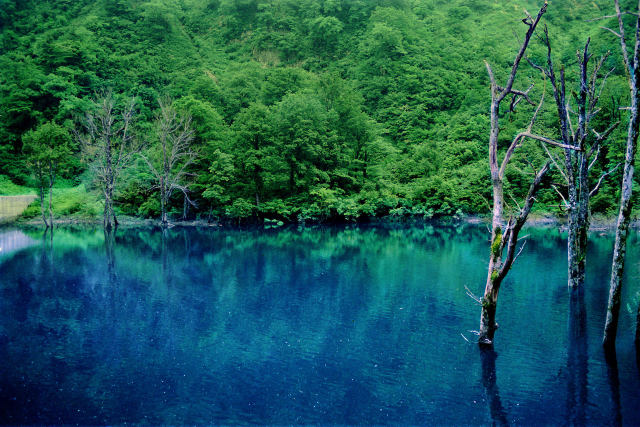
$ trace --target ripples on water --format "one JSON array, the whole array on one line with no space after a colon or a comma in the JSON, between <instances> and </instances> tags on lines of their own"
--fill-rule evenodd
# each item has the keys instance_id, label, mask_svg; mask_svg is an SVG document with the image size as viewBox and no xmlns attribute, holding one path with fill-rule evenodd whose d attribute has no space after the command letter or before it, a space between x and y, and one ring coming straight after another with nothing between
<instances>
[{"instance_id":1,"label":"ripples on water","mask_svg":"<svg viewBox=\"0 0 640 427\"><path fill-rule=\"evenodd\" d=\"M167 233L145 230L119 230L115 238L105 237L102 231L57 230L52 238L36 231L13 232L14 250L0 251L0 420L3 424L42 423L118 424L127 422L151 424L540 424L640 424L640 375L632 343L633 317L638 299L637 236L632 236L616 363L606 363L599 344L604 320L612 239L593 236L590 252L586 294L569 297L566 287L566 240L554 230L532 230L527 247L504 284L499 301L496 351L482 351L462 338L478 325L479 307L465 295L464 285L481 294L486 275L487 235L485 227L336 227L299 230L171 230Z\"/></svg>"}]
</instances>

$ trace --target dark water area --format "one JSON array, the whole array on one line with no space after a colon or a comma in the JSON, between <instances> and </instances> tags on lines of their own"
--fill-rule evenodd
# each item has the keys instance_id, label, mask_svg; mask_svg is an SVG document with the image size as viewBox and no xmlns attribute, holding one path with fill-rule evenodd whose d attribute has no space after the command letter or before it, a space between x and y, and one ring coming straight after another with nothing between
<instances>
[{"instance_id":1,"label":"dark water area","mask_svg":"<svg viewBox=\"0 0 640 427\"><path fill-rule=\"evenodd\" d=\"M0 331L0 423L5 424L444 424L448 425L527 424L568 425L640 425L640 363L633 344L635 315L639 299L638 234L632 231L616 356L607 361L600 346L605 317L612 236L592 235L589 253L588 283L583 294L570 295L566 287L566 237L554 229L531 229L526 248L501 289L495 349L482 351L472 343L479 319L479 306L465 294L465 287L481 295L486 275L488 236L485 226L342 227L266 230L172 229L165 233L141 229L118 230L115 236L105 236L101 230L56 230L52 237L39 231L13 231L10 239L0 234Z\"/></svg>"}]
</instances>

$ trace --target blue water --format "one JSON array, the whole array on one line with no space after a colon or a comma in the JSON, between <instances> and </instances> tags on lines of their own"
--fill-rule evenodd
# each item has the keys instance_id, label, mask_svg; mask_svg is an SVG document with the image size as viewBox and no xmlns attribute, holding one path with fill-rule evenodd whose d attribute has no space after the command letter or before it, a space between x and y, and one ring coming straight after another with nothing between
<instances>
[{"instance_id":1,"label":"blue water","mask_svg":"<svg viewBox=\"0 0 640 427\"><path fill-rule=\"evenodd\" d=\"M635 312L639 300L638 235L633 231L616 359L607 364L599 344L606 308L612 237L592 235L586 291L571 298L566 288L566 237L555 230L528 230L529 242L503 286L498 305L498 329L494 351L482 351L471 342L479 319L479 306L465 294L465 286L480 295L486 276L488 237L485 226L391 226L264 230L172 229L167 232L139 229L119 230L113 239L98 230L56 230L52 237L36 230L0 231L0 418L1 424L447 424L640 425L640 374L633 342Z\"/></svg>"}]
</instances>

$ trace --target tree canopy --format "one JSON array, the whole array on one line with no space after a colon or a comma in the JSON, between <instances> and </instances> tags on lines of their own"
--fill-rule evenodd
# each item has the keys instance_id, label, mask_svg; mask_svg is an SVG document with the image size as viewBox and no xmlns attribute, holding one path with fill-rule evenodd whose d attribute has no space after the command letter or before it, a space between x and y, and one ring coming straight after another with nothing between
<instances>
[{"instance_id":1,"label":"tree canopy","mask_svg":"<svg viewBox=\"0 0 640 427\"><path fill-rule=\"evenodd\" d=\"M435 0L0 0L0 174L23 186L30 180L23 147L30 131L50 121L72 131L91 107L94 94L108 91L128 98L135 97L138 131L150 141L159 98L171 97L178 112L192 118L196 159L190 166L193 214L202 217L267 218L290 221L363 218L384 215L489 214L490 184L487 169L488 81L482 60L490 58L498 73L508 69L512 53L519 43L513 34L522 28L521 9L536 10L538 1ZM574 81L575 52L589 35L594 55L616 48L616 37L600 28L604 23L585 20L609 14L608 1L552 3L545 18L559 64L566 65L568 81ZM125 183L115 196L119 212L145 216L159 216L158 196L143 185L149 174L141 161L123 176ZM620 109L629 101L620 57L614 54L607 59L602 72L615 68L608 80L597 120L607 123L624 117ZM612 213L616 199L619 170L605 183L593 201L594 212ZM614 134L598 161L597 170L604 170L624 158L623 138ZM510 194L521 195L527 191L524 157L515 159L508 170ZM537 69L523 65L521 78L535 84L533 91L539 97L545 86ZM557 194L549 189L540 191L538 209L557 213ZM551 132L558 127L551 102L541 111L539 123ZM78 166L67 171L68 183L91 182L90 172ZM504 110L505 136L527 125ZM544 45L535 39L529 52L532 60L545 58ZM168 203L175 214L182 211L182 201L177 193ZM522 149L528 157L546 156L537 146ZM511 142L499 141L502 151Z\"/></svg>"}]
</instances>

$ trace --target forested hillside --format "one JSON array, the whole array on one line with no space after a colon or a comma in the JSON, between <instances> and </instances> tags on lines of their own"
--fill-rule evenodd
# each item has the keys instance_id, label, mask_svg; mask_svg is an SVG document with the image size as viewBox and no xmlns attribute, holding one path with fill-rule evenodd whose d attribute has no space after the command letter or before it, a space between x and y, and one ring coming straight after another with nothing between
<instances>
[{"instance_id":1,"label":"forested hillside","mask_svg":"<svg viewBox=\"0 0 640 427\"><path fill-rule=\"evenodd\" d=\"M36 175L24 147L27 135L52 121L65 128L71 137L82 125L84 116L94 108L92 100L112 90L119 109L135 96L134 130L143 148L138 159L122 175L115 195L117 212L158 218L161 203L145 158L158 156L159 138L153 123L159 110L158 100L169 97L178 113L191 116L197 155L184 182L195 205L187 216L205 218L266 218L286 221L366 218L376 216L483 214L489 213L490 185L487 157L489 88L484 59L488 60L497 74L506 75L525 28L522 9L536 11L540 2L503 0L0 0L0 173L17 185L35 187ZM600 28L608 22L590 20L612 13L612 1L551 0L545 19L554 48L554 59L566 67L568 87L576 92L576 54L590 36L595 57L612 50L602 75L615 66L602 95L596 128L604 129L619 119L624 125L628 90L615 36ZM92 202L100 197L77 138L70 138L71 156L65 157L56 186L67 189L80 201L62 213L100 213ZM551 95L538 70L524 64L516 82L523 90L535 83L531 93L537 100L545 89L548 101L536 126L539 132L552 137L559 131ZM546 155L535 142L522 145L508 173L511 193L526 192L528 162L539 163ZM591 203L595 212L612 213L616 207L620 169L609 177ZM595 171L606 171L622 159L625 127L621 124L598 159ZM522 102L514 113L504 111L504 145L528 123L533 107ZM560 215L557 193L548 186L540 195L537 208ZM169 202L174 216L182 216L184 205L182 192L175 192ZM532 44L532 60L545 61L546 49L537 41Z\"/></svg>"}]
</instances>

